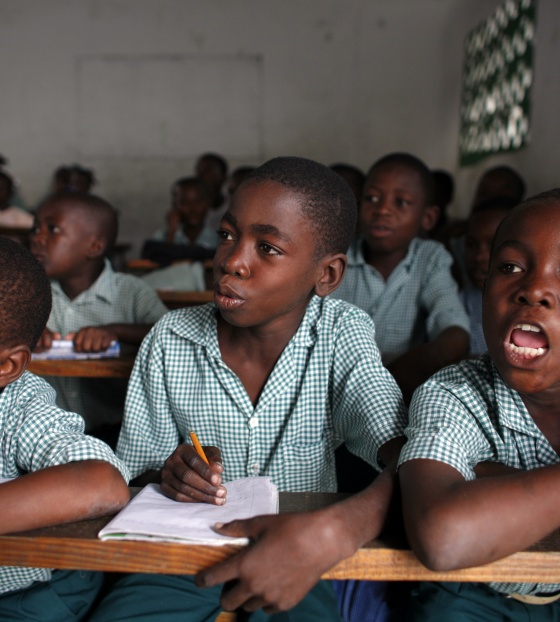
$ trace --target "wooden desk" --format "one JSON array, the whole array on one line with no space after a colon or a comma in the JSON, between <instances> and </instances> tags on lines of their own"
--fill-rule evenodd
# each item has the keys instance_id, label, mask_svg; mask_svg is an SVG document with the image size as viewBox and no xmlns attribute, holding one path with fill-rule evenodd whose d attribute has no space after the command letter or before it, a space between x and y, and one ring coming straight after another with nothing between
<instances>
[{"instance_id":1,"label":"wooden desk","mask_svg":"<svg viewBox=\"0 0 560 622\"><path fill-rule=\"evenodd\" d=\"M27 370L41 376L47 375L52 376L102 378L129 378L134 364L135 357L135 353L127 352L116 358L112 358L81 360L32 360Z\"/></svg>"},{"instance_id":2,"label":"wooden desk","mask_svg":"<svg viewBox=\"0 0 560 622\"><path fill-rule=\"evenodd\" d=\"M239 548L234 546L210 547L165 543L100 541L96 534L110 519L104 518L0 537L0 564L21 566L100 570L119 572L141 572L171 574L192 574L232 555ZM530 549L485 566L450 572L432 572L423 567L404 543L383 538L369 543L351 557L341 562L324 574L324 578L339 579L468 581L560 582L560 533L556 533ZM280 511L310 510L328 505L343 495L311 493L280 493Z\"/></svg>"}]
</instances>

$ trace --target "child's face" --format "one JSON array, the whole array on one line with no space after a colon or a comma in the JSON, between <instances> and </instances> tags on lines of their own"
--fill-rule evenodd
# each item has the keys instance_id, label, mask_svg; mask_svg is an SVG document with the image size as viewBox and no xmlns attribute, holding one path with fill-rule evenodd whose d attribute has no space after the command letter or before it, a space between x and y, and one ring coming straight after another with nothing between
<instances>
[{"instance_id":1,"label":"child's face","mask_svg":"<svg viewBox=\"0 0 560 622\"><path fill-rule=\"evenodd\" d=\"M491 246L494 236L499 225L507 212L501 209L494 209L490 211L476 212L470 216L467 226L465 241L465 264L468 276L476 288L482 289L488 273Z\"/></svg>"},{"instance_id":2,"label":"child's face","mask_svg":"<svg viewBox=\"0 0 560 622\"><path fill-rule=\"evenodd\" d=\"M484 332L489 351L501 375L507 384L522 394L543 397L549 394L557 405L560 385L560 205L544 203L516 211L498 232L484 292L483 313Z\"/></svg>"},{"instance_id":3,"label":"child's face","mask_svg":"<svg viewBox=\"0 0 560 622\"><path fill-rule=\"evenodd\" d=\"M89 256L90 244L97 237L95 225L88 221L87 217L79 205L74 204L69 201L51 201L42 205L36 213L34 229L31 238L31 251L43 266L49 278L64 281L82 273Z\"/></svg>"},{"instance_id":4,"label":"child's face","mask_svg":"<svg viewBox=\"0 0 560 622\"><path fill-rule=\"evenodd\" d=\"M201 158L196 165L196 176L209 188L219 189L225 181L225 177L219 164L213 158Z\"/></svg>"},{"instance_id":5,"label":"child's face","mask_svg":"<svg viewBox=\"0 0 560 622\"><path fill-rule=\"evenodd\" d=\"M195 185L178 186L174 191L173 196L173 207L180 212L182 221L186 226L196 228L204 225L205 220L209 205L207 200L200 188Z\"/></svg>"},{"instance_id":6,"label":"child's face","mask_svg":"<svg viewBox=\"0 0 560 622\"><path fill-rule=\"evenodd\" d=\"M390 163L373 168L366 181L360 211L360 227L370 252L376 254L400 254L404 257L412 239L418 235L425 224L426 197L419 173L405 165Z\"/></svg>"},{"instance_id":7,"label":"child's face","mask_svg":"<svg viewBox=\"0 0 560 622\"><path fill-rule=\"evenodd\" d=\"M285 327L300 322L314 289L320 269L320 263L314 259L315 243L312 228L302 213L298 195L275 183L253 183L240 187L221 223L219 232L220 240L214 262L215 300L223 318L230 324L240 327Z\"/></svg>"}]
</instances>

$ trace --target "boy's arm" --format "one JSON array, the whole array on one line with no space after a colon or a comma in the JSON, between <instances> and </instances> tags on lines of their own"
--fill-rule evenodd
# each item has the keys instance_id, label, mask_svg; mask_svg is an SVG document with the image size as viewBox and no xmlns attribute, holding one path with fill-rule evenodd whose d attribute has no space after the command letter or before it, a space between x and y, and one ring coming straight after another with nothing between
<instances>
[{"instance_id":1,"label":"boy's arm","mask_svg":"<svg viewBox=\"0 0 560 622\"><path fill-rule=\"evenodd\" d=\"M228 586L223 592L221 602L223 609L232 610L243 606L248 612L263 608L266 613L289 609L296 605L318 581L323 573L343 559L353 554L360 546L379 535L387 517L397 480L395 473L396 461L404 439L392 439L380 449L380 457L388 466L367 489L339 503L315 512L264 516L244 521L235 521L216 529L221 533L232 536L246 536L252 540L252 544L227 560L199 573L195 580L200 587L210 587L228 581Z\"/></svg>"},{"instance_id":2,"label":"boy's arm","mask_svg":"<svg viewBox=\"0 0 560 622\"><path fill-rule=\"evenodd\" d=\"M465 358L468 353L470 340L469 335L464 329L457 326L452 326L442 331L435 340L415 347L393 360L387 367L394 377L402 392L406 403L410 402L414 390L435 373L444 367Z\"/></svg>"},{"instance_id":3,"label":"boy's arm","mask_svg":"<svg viewBox=\"0 0 560 622\"><path fill-rule=\"evenodd\" d=\"M560 464L537 469L468 481L450 465L436 460L416 459L403 463L399 470L405 526L411 546L422 562L429 568L435 570L447 570L485 564L524 549L538 541L560 526Z\"/></svg>"},{"instance_id":4,"label":"boy's arm","mask_svg":"<svg viewBox=\"0 0 560 622\"><path fill-rule=\"evenodd\" d=\"M102 516L115 513L129 501L128 487L120 472L110 463L99 460L84 460L45 468L28 474L0 485L0 533L7 533L43 527L77 520Z\"/></svg>"},{"instance_id":5,"label":"boy's arm","mask_svg":"<svg viewBox=\"0 0 560 622\"><path fill-rule=\"evenodd\" d=\"M98 326L83 327L74 334L67 335L65 338L73 340L75 350L78 352L97 352L102 351L108 348L113 340L134 345L139 345L150 330L154 324L137 324L127 323L115 324L117 323Z\"/></svg>"}]
</instances>

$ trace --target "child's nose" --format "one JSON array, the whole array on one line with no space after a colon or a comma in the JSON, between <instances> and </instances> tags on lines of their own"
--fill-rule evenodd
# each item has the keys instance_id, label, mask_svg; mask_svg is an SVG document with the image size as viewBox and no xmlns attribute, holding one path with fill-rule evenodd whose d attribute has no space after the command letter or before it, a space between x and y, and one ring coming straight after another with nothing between
<instances>
[{"instance_id":1,"label":"child's nose","mask_svg":"<svg viewBox=\"0 0 560 622\"><path fill-rule=\"evenodd\" d=\"M248 277L250 273L246 255L247 255L246 250L239 244L232 248L222 263L222 269L227 273L238 277L244 279Z\"/></svg>"},{"instance_id":2,"label":"child's nose","mask_svg":"<svg viewBox=\"0 0 560 622\"><path fill-rule=\"evenodd\" d=\"M547 273L535 273L526 277L518 294L517 299L519 303L535 306L543 306L549 308L553 308L558 305L557 294L558 283L556 283L556 288L553 286L552 279Z\"/></svg>"}]
</instances>

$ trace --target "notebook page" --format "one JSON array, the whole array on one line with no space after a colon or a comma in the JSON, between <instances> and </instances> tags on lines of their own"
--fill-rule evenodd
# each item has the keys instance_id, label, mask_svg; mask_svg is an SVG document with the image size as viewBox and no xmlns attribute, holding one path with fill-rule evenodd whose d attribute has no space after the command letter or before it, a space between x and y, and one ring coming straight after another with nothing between
<instances>
[{"instance_id":1,"label":"notebook page","mask_svg":"<svg viewBox=\"0 0 560 622\"><path fill-rule=\"evenodd\" d=\"M232 481L225 484L227 491L227 501L222 507L203 503L185 503L177 502L165 496L157 484L149 484L115 517L99 533L99 539L121 539L184 542L194 544L214 545L233 544L248 544L248 538L233 538L217 534L212 528L215 523L220 522L226 523L236 519L244 519L263 514L273 514L278 512L278 490L268 477L251 477Z\"/></svg>"}]
</instances>

